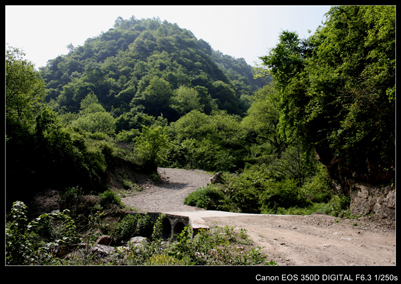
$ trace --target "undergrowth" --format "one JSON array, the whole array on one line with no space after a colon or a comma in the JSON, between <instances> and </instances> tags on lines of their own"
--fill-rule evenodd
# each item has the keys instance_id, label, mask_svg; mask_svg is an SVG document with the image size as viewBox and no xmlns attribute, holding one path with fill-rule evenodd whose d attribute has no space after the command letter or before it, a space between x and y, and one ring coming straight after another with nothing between
<instances>
[{"instance_id":1,"label":"undergrowth","mask_svg":"<svg viewBox=\"0 0 401 284\"><path fill-rule=\"evenodd\" d=\"M271 172L267 166L262 165L260 166L255 166L245 170L241 174L235 175L227 173L223 174L223 184L209 184L205 187L201 187L187 196L184 201L186 205L199 207L209 210L220 210L233 212L248 213L275 214L298 215L308 215L318 211L332 216L341 217L350 217L349 206L351 200L347 196L335 194L332 182L329 178L326 170L323 166L319 166L315 175L306 180L301 186L297 180L289 178L279 179L271 177Z\"/></svg>"},{"instance_id":2,"label":"undergrowth","mask_svg":"<svg viewBox=\"0 0 401 284\"><path fill-rule=\"evenodd\" d=\"M245 229L237 230L233 227L227 226L223 227L215 226L208 230L201 230L194 236L193 230L189 227L185 227L179 234L175 235L174 241L162 241L162 222L165 217L162 213L155 222L147 215L126 215L111 226L105 223L104 212L100 211L89 216L86 229L81 233L77 228L77 224L69 210L43 214L29 223L26 216L28 208L23 202L18 201L13 204L11 212L7 217L6 230L6 265L13 265L276 265L264 255L259 247L255 248ZM116 246L107 256L97 253L91 249L95 244L96 239L99 235L99 231L111 235L117 239L122 239L126 240L135 235L147 236L149 241L136 246L129 242L124 246ZM62 252L70 246L78 246L83 244L84 248L78 249L66 259Z\"/></svg>"}]
</instances>

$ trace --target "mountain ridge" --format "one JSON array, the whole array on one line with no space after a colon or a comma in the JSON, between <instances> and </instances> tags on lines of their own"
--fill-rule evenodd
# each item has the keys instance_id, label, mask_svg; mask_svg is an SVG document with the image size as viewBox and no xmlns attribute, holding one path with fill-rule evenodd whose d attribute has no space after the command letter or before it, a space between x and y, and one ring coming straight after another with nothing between
<instances>
[{"instance_id":1,"label":"mountain ridge","mask_svg":"<svg viewBox=\"0 0 401 284\"><path fill-rule=\"evenodd\" d=\"M120 17L115 21L114 27L92 38L88 38L82 46L68 45L69 53L50 60L46 66L40 68L40 74L45 81L48 92L47 100L55 110L61 114L70 112L75 113L79 112L80 102L91 92L95 93L102 106L116 118L133 109L155 116L162 115L170 121L174 121L184 114L177 109L176 90L183 86L196 90L188 99L198 101L207 115L214 109L218 108L237 115L244 115L251 104L250 96L263 84L262 79L253 79L252 68L242 59L237 59L213 50L209 43L195 37L191 31L181 28L177 25L158 19L137 19L133 16L126 21ZM151 106L145 104L146 90L154 77L159 78L160 87L166 88L164 104L163 108L150 110ZM188 102L181 100L181 107ZM163 93L156 87L154 92Z\"/></svg>"}]
</instances>

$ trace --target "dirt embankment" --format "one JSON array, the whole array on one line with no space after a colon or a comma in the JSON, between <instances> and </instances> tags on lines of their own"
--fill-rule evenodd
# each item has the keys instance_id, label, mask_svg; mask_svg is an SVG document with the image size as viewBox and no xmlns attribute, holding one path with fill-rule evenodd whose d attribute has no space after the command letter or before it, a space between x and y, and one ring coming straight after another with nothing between
<instances>
[{"instance_id":1,"label":"dirt embankment","mask_svg":"<svg viewBox=\"0 0 401 284\"><path fill-rule=\"evenodd\" d=\"M363 220L343 219L321 214L315 214L304 216L287 216L256 214L232 217L204 217L205 223L211 225L216 224L220 226L228 225L246 229L256 245L261 247L265 253L279 265L374 265L395 265L396 255L395 229L384 221L379 223L370 221L366 218ZM141 186L145 189L121 199L124 203L141 211L171 212L198 211L204 209L183 205L184 198L201 186L205 186L209 181L210 175L202 171L160 168L159 173L162 178L162 182L158 184L146 183Z\"/></svg>"}]
</instances>

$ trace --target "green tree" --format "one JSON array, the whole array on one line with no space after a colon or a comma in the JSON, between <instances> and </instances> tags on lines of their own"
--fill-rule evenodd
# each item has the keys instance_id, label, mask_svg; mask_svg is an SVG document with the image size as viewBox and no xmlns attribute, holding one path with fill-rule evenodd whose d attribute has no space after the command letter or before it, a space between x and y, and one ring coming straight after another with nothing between
<instances>
[{"instance_id":1,"label":"green tree","mask_svg":"<svg viewBox=\"0 0 401 284\"><path fill-rule=\"evenodd\" d=\"M76 120L71 123L71 126L80 128L83 130L94 133L99 132L105 133L112 136L115 132L116 125L115 120L109 112L103 111L99 112L94 112L85 114L81 116Z\"/></svg>"},{"instance_id":2,"label":"green tree","mask_svg":"<svg viewBox=\"0 0 401 284\"><path fill-rule=\"evenodd\" d=\"M207 115L197 110L193 110L169 126L169 133L173 146L171 147L168 155L169 159L175 166L195 168L201 168L207 170L222 170L226 171L233 170L241 166L244 153L244 143L245 133L241 127L239 118L229 114L225 111L214 111L211 115Z\"/></svg>"},{"instance_id":3,"label":"green tree","mask_svg":"<svg viewBox=\"0 0 401 284\"><path fill-rule=\"evenodd\" d=\"M79 116L76 120L71 122L71 126L80 128L85 131L92 132L92 133L99 132L105 133L109 135L114 135L116 128L116 121L110 113L108 113L100 103L96 95L91 91L81 102L81 108Z\"/></svg>"},{"instance_id":4,"label":"green tree","mask_svg":"<svg viewBox=\"0 0 401 284\"><path fill-rule=\"evenodd\" d=\"M35 128L37 116L41 113L43 106L44 108L43 100L46 94L45 85L39 73L34 69L34 65L24 58L24 53L16 48L8 47L6 53L6 136L6 169L7 205L10 206L12 201L24 192L22 189L26 186L25 182L29 180L32 183L35 173L36 154L35 143ZM13 188L20 189L18 194Z\"/></svg>"},{"instance_id":5,"label":"green tree","mask_svg":"<svg viewBox=\"0 0 401 284\"><path fill-rule=\"evenodd\" d=\"M213 91L211 92L212 96L212 97L217 99L217 103L220 109L226 110L230 113L239 114L240 112L238 104L238 99L237 101L235 90L228 84L222 81L215 81L213 84Z\"/></svg>"},{"instance_id":6,"label":"green tree","mask_svg":"<svg viewBox=\"0 0 401 284\"><path fill-rule=\"evenodd\" d=\"M169 147L168 140L167 142L166 128L161 126L152 125L151 127L143 126L141 135L135 138L135 145L134 149L143 164L147 170L153 172L157 170L157 166L165 159L166 151Z\"/></svg>"},{"instance_id":7,"label":"green tree","mask_svg":"<svg viewBox=\"0 0 401 284\"><path fill-rule=\"evenodd\" d=\"M105 111L105 110L99 102L98 97L92 92L91 92L81 101L80 105L81 107L80 108L81 112L89 112L87 113L96 112L101 112Z\"/></svg>"},{"instance_id":8,"label":"green tree","mask_svg":"<svg viewBox=\"0 0 401 284\"><path fill-rule=\"evenodd\" d=\"M184 86L180 86L178 89L174 90L174 94L172 98L172 102L171 107L176 110L180 117L184 115L192 110L198 110L202 112L203 110L203 105L201 105L200 101L200 97L198 93L195 89L188 87Z\"/></svg>"},{"instance_id":9,"label":"green tree","mask_svg":"<svg viewBox=\"0 0 401 284\"><path fill-rule=\"evenodd\" d=\"M300 140L305 146L312 145L315 149L321 162L326 165L332 177L341 183L345 192L347 192L346 177L361 178L376 182L385 182L394 178L395 123L395 103L394 99L395 81L395 6L337 6L330 9L323 27L318 28L315 34L308 38L302 40L294 33L286 31L281 34L279 43L268 55L261 58L266 66L270 68L281 95L281 111L280 124L287 135Z\"/></svg>"},{"instance_id":10,"label":"green tree","mask_svg":"<svg viewBox=\"0 0 401 284\"><path fill-rule=\"evenodd\" d=\"M169 83L163 79L155 76L149 81L149 84L144 91L139 94L135 99L135 104L142 104L145 108L145 112L150 115L157 117L162 113L166 115L169 114L169 108L171 97L173 93L171 87Z\"/></svg>"},{"instance_id":11,"label":"green tree","mask_svg":"<svg viewBox=\"0 0 401 284\"><path fill-rule=\"evenodd\" d=\"M287 144L285 139L279 130L279 124L280 114L279 103L280 99L279 92L276 90L274 82L256 91L253 98L253 102L247 113L247 116L242 120L241 125L246 131L251 147L259 148L257 155L266 156L277 158L280 158L282 152L286 148Z\"/></svg>"},{"instance_id":12,"label":"green tree","mask_svg":"<svg viewBox=\"0 0 401 284\"><path fill-rule=\"evenodd\" d=\"M242 59L235 59L221 54L215 57L210 45L201 40L197 40L192 33L166 21L162 23L158 19L124 20L117 18L114 28L95 37L87 39L83 46L71 47L69 53L49 61L47 66L40 68L40 72L46 83L49 95L47 101L53 100L54 110L60 113L70 112L74 113L79 112L81 102L91 91L96 94L101 105L116 118L134 107L145 107L144 112L155 117L162 113L171 123L190 110L185 103L189 100L173 94L182 86L194 89L199 93L199 103L205 113L209 114L218 107L234 114L244 114L250 104L248 97L260 84L252 78L251 67ZM201 109L197 103L191 109ZM171 97L176 97L179 101L173 102Z\"/></svg>"},{"instance_id":13,"label":"green tree","mask_svg":"<svg viewBox=\"0 0 401 284\"><path fill-rule=\"evenodd\" d=\"M45 84L38 71L35 70L33 64L24 58L25 54L17 48L8 47L6 51L6 110L7 134L10 135L10 131L15 127L22 127L25 131L29 131L33 127L36 115L39 113L44 101L44 97L46 96Z\"/></svg>"}]
</instances>

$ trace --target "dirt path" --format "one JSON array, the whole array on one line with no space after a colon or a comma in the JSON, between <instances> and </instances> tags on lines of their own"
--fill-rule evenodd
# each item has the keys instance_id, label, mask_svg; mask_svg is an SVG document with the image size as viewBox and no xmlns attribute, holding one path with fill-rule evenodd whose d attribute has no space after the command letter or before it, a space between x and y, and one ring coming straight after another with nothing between
<instances>
[{"instance_id":1,"label":"dirt path","mask_svg":"<svg viewBox=\"0 0 401 284\"><path fill-rule=\"evenodd\" d=\"M304 216L291 216L251 214L224 216L226 214L214 214L219 216L212 216L213 212L208 211L203 213L202 220L209 226L216 224L220 226L228 225L246 229L256 245L261 247L265 253L279 265L333 265L337 266L344 265L370 266L381 265L396 265L395 229L388 226L384 223L378 223L365 220L342 219L322 214L315 214ZM191 171L176 169L161 168L159 172L164 180L160 185L154 186L150 185L142 191L121 199L125 203L141 211L172 212L200 211L204 209L183 205L184 198L199 187L204 186L209 182L210 175L202 171Z\"/></svg>"},{"instance_id":2,"label":"dirt path","mask_svg":"<svg viewBox=\"0 0 401 284\"><path fill-rule=\"evenodd\" d=\"M189 211L194 211L203 210L205 209L184 205L183 202L186 196L200 187L206 186L211 175L201 170L188 170L165 168L159 168L158 171L162 180L157 186L150 183L143 185L144 190L140 192L136 192L131 195L121 199L126 204L133 207L139 211L150 212Z\"/></svg>"},{"instance_id":3,"label":"dirt path","mask_svg":"<svg viewBox=\"0 0 401 284\"><path fill-rule=\"evenodd\" d=\"M344 265L368 266L395 265L396 258L395 231L384 226L379 226L372 222L368 222L337 218L321 214L314 214L305 216L278 216L268 215L229 217L213 217L203 218L208 226L216 222L220 226L228 225L246 229L256 245L261 247L265 253L279 265L295 265L299 266L306 265L320 266L327 265L339 266Z\"/></svg>"}]
</instances>

